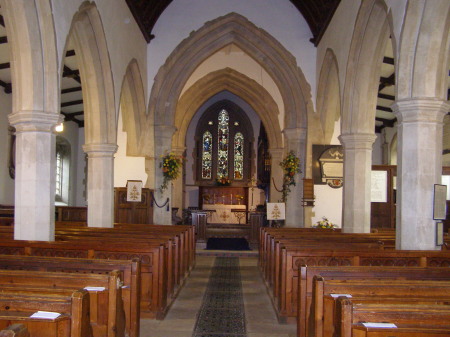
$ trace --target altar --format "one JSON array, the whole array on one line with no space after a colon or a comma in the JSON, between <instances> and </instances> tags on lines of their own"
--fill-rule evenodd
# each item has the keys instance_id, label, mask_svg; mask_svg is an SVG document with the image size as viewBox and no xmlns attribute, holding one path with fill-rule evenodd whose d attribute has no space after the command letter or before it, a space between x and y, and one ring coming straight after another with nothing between
<instances>
[{"instance_id":1,"label":"altar","mask_svg":"<svg viewBox=\"0 0 450 337\"><path fill-rule=\"evenodd\" d=\"M246 209L246 205L237 205L215 204L203 204L203 210L208 211L208 215L207 222L215 224L233 224L240 223L244 224L247 222L242 217L243 213L245 214Z\"/></svg>"}]
</instances>

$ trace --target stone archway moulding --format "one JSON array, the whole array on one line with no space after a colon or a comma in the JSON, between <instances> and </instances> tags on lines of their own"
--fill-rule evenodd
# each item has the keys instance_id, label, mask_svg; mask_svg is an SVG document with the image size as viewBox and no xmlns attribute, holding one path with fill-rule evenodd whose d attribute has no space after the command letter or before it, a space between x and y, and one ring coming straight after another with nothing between
<instances>
[{"instance_id":1,"label":"stone archway moulding","mask_svg":"<svg viewBox=\"0 0 450 337\"><path fill-rule=\"evenodd\" d=\"M76 51L78 58L81 79L83 91L89 93L83 96L83 100L85 120L85 144L116 144L116 120L114 90L110 60L103 27L99 13L94 3L86 2L80 6L79 11L75 14L69 36L73 36Z\"/></svg>"},{"instance_id":2,"label":"stone archway moulding","mask_svg":"<svg viewBox=\"0 0 450 337\"><path fill-rule=\"evenodd\" d=\"M188 127L193 116L205 101L216 94L223 91L228 91L238 96L248 103L259 116L263 123L268 135L270 147L281 148L282 144L281 130L279 126L278 117L278 108L276 103L264 88L255 81L240 73L230 68L226 68L208 74L199 80L184 93L178 102L175 117L175 126L177 130L174 134L172 144L173 148L183 148L185 145L185 140Z\"/></svg>"},{"instance_id":3,"label":"stone archway moulding","mask_svg":"<svg viewBox=\"0 0 450 337\"><path fill-rule=\"evenodd\" d=\"M127 156L139 156L148 154L152 149L152 147L145 147L143 146L145 138L141 136L150 130L148 126L149 122L145 109L145 102L144 91L141 77L139 67L136 60L132 60L127 67L122 86L120 102L120 108L122 113L123 129L127 134Z\"/></svg>"},{"instance_id":4,"label":"stone archway moulding","mask_svg":"<svg viewBox=\"0 0 450 337\"><path fill-rule=\"evenodd\" d=\"M310 88L296 62L295 58L275 39L266 32L259 28L242 16L235 13L231 13L206 23L203 27L193 33L178 45L158 72L151 93L149 109L150 115L155 114L155 125L173 125L178 101L183 87L195 69L206 59L224 47L232 43L236 45L261 65L272 78L280 90L285 108L285 125L292 127L307 127L307 114L312 112L312 105Z\"/></svg>"},{"instance_id":5,"label":"stone archway moulding","mask_svg":"<svg viewBox=\"0 0 450 337\"><path fill-rule=\"evenodd\" d=\"M335 54L331 49L327 49L320 73L319 82L317 93L317 111L319 115L323 132L323 140L327 145L330 141L334 131L334 122L338 120L341 117L340 90L338 66Z\"/></svg>"},{"instance_id":6,"label":"stone archway moulding","mask_svg":"<svg viewBox=\"0 0 450 337\"><path fill-rule=\"evenodd\" d=\"M341 111L342 111L341 134L352 134L356 133L365 134L373 134L375 127L375 117L378 86L382 62L386 44L389 38L389 34L392 30L389 22L386 4L381 0L369 0L362 2L356 21L348 58ZM396 50L395 44L392 49Z\"/></svg>"}]
</instances>

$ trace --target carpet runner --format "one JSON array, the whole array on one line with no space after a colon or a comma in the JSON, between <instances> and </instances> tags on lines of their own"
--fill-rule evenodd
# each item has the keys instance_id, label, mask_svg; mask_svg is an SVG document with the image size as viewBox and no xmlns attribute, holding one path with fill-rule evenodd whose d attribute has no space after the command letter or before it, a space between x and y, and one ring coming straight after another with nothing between
<instances>
[{"instance_id":1,"label":"carpet runner","mask_svg":"<svg viewBox=\"0 0 450 337\"><path fill-rule=\"evenodd\" d=\"M246 337L245 315L239 264L239 258L231 257L216 257L214 266L213 266L202 304L197 316L197 319L192 337Z\"/></svg>"}]
</instances>

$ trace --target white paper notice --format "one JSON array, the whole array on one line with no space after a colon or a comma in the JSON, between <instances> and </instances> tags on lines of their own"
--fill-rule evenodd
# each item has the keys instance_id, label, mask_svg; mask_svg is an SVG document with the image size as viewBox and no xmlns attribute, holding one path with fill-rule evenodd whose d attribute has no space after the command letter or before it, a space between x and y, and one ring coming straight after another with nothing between
<instances>
[{"instance_id":1,"label":"white paper notice","mask_svg":"<svg viewBox=\"0 0 450 337\"><path fill-rule=\"evenodd\" d=\"M83 288L88 291L104 291L105 289L105 287L88 287L90 286Z\"/></svg>"},{"instance_id":2,"label":"white paper notice","mask_svg":"<svg viewBox=\"0 0 450 337\"><path fill-rule=\"evenodd\" d=\"M395 324L391 323L378 323L364 322L366 323L362 323L365 327L376 328L397 328L397 326Z\"/></svg>"},{"instance_id":3,"label":"white paper notice","mask_svg":"<svg viewBox=\"0 0 450 337\"><path fill-rule=\"evenodd\" d=\"M55 312L42 311L38 311L36 312L29 317L32 318L49 319L54 319L60 316L62 314Z\"/></svg>"},{"instance_id":4,"label":"white paper notice","mask_svg":"<svg viewBox=\"0 0 450 337\"><path fill-rule=\"evenodd\" d=\"M332 298L345 297L350 298L353 296L349 294L332 294L334 293L330 294L330 296L334 297Z\"/></svg>"}]
</instances>

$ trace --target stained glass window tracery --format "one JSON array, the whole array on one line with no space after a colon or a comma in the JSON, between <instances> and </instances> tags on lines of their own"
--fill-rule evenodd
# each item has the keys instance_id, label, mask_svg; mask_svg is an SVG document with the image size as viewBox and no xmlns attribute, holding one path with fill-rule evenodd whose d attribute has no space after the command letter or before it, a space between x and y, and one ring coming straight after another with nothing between
<instances>
[{"instance_id":1,"label":"stained glass window tracery","mask_svg":"<svg viewBox=\"0 0 450 337\"><path fill-rule=\"evenodd\" d=\"M209 131L205 131L203 135L202 142L203 145L202 150L202 179L211 179L212 175L212 135Z\"/></svg>"},{"instance_id":2,"label":"stained glass window tracery","mask_svg":"<svg viewBox=\"0 0 450 337\"><path fill-rule=\"evenodd\" d=\"M217 170L217 177L224 177L228 178L228 156L229 134L229 117L228 112L223 108L218 115L218 148L217 155L218 153Z\"/></svg>"},{"instance_id":3,"label":"stained glass window tracery","mask_svg":"<svg viewBox=\"0 0 450 337\"><path fill-rule=\"evenodd\" d=\"M243 179L244 167L244 137L242 133L239 132L235 134L234 141L234 179L237 180L241 180Z\"/></svg>"}]
</instances>

